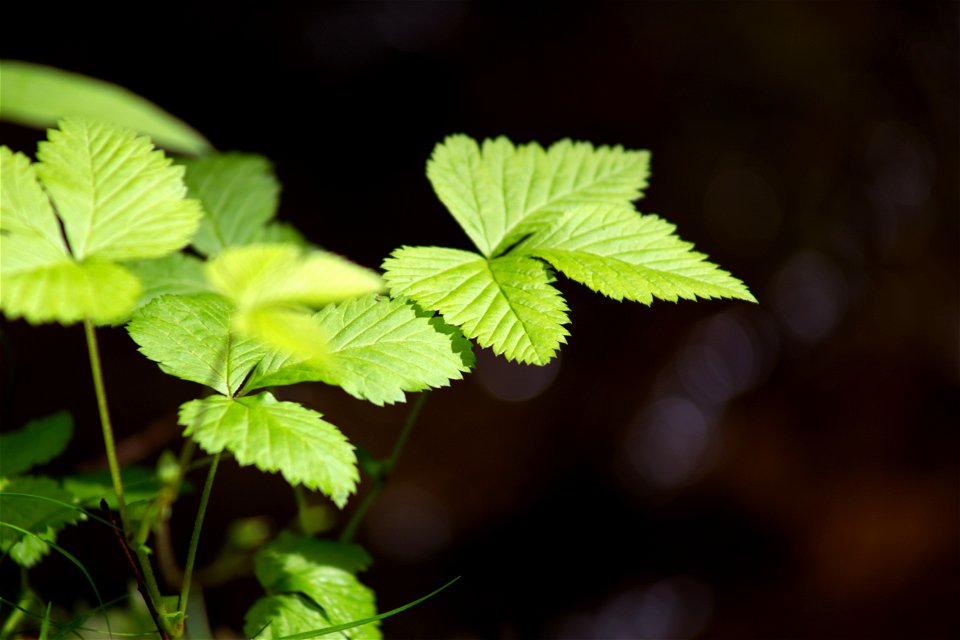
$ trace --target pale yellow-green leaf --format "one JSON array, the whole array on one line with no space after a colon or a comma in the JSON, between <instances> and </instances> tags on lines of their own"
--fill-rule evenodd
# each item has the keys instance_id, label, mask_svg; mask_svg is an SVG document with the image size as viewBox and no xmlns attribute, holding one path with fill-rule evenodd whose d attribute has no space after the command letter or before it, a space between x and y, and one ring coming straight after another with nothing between
<instances>
[{"instance_id":1,"label":"pale yellow-green leaf","mask_svg":"<svg viewBox=\"0 0 960 640\"><path fill-rule=\"evenodd\" d=\"M0 235L0 268L5 276L42 266L49 266L71 261L54 211L37 178L34 166L23 153L14 153L3 145L0 149Z\"/></svg>"},{"instance_id":2,"label":"pale yellow-green leaf","mask_svg":"<svg viewBox=\"0 0 960 640\"><path fill-rule=\"evenodd\" d=\"M482 146L466 135L452 135L435 148L427 167L427 174L438 196L484 256L493 257L501 254L526 235L543 227L571 208L587 203L625 204L638 198L647 184L649 152L625 150L621 147L594 147L589 143L564 140L544 149L536 143L516 146L504 137L483 141Z\"/></svg>"},{"instance_id":3,"label":"pale yellow-green leaf","mask_svg":"<svg viewBox=\"0 0 960 640\"><path fill-rule=\"evenodd\" d=\"M234 302L240 308L251 308L268 305L296 305L317 306L376 292L382 289L382 281L376 273L329 252L319 251L302 251L300 247L289 244L254 244L227 248L206 266L206 274L214 288Z\"/></svg>"},{"instance_id":4,"label":"pale yellow-green leaf","mask_svg":"<svg viewBox=\"0 0 960 640\"><path fill-rule=\"evenodd\" d=\"M2 303L5 314L11 319L22 317L31 323L59 322L63 324L70 324L88 317L99 325L116 323L124 320L135 307L141 288L140 281L124 267L113 263L92 261L80 263L68 261L62 263L13 274L8 276L4 273L2 279Z\"/></svg>"},{"instance_id":5,"label":"pale yellow-green leaf","mask_svg":"<svg viewBox=\"0 0 960 640\"><path fill-rule=\"evenodd\" d=\"M407 296L424 308L439 311L446 321L461 328L466 336L510 359L526 363L542 365L550 361L569 332L562 326L568 322L566 305L558 290L550 284L554 279L548 267L541 261L525 256L505 256L489 259L472 252L438 247L401 247L384 262L385 277L394 295Z\"/></svg>"},{"instance_id":6,"label":"pale yellow-green leaf","mask_svg":"<svg viewBox=\"0 0 960 640\"><path fill-rule=\"evenodd\" d=\"M38 128L52 127L61 119L68 116L79 116L108 122L129 128L151 137L158 145L174 151L196 154L208 152L213 148L205 138L186 124L145 99L121 87L104 81L46 66L22 61L2 60L0 64L0 118L21 124Z\"/></svg>"},{"instance_id":7,"label":"pale yellow-green leaf","mask_svg":"<svg viewBox=\"0 0 960 640\"><path fill-rule=\"evenodd\" d=\"M691 243L681 240L675 233L675 226L653 215L641 215L628 206L606 205L587 205L570 211L549 229L533 235L511 253L533 255L547 261L562 273L598 292L617 300L626 299L650 304L654 298L666 300L705 298L736 298L756 302L754 298L741 281L707 260L704 254L694 251Z\"/></svg>"},{"instance_id":8,"label":"pale yellow-green leaf","mask_svg":"<svg viewBox=\"0 0 960 640\"><path fill-rule=\"evenodd\" d=\"M198 202L184 198L186 191L182 178L184 167L174 165L145 138L136 136L132 131L85 120L67 118L61 121L59 130L49 130L49 140L39 144L37 172L49 194L63 223L70 248L75 259L126 260L158 257L184 247L197 229L202 213Z\"/></svg>"},{"instance_id":9,"label":"pale yellow-green leaf","mask_svg":"<svg viewBox=\"0 0 960 640\"><path fill-rule=\"evenodd\" d=\"M186 427L184 434L192 438L208 453L230 450L240 465L253 465L264 471L281 473L288 483L321 491L342 508L355 489L359 476L353 447L335 426L321 419L321 414L293 402L279 401L269 392L234 398L214 396L185 403L180 407L179 422Z\"/></svg>"},{"instance_id":10,"label":"pale yellow-green leaf","mask_svg":"<svg viewBox=\"0 0 960 640\"><path fill-rule=\"evenodd\" d=\"M275 306L264 306L246 309L242 308L234 313L231 326L240 335L252 338L285 354L295 354L312 363L321 364L329 354L327 334L310 314L301 311Z\"/></svg>"}]
</instances>

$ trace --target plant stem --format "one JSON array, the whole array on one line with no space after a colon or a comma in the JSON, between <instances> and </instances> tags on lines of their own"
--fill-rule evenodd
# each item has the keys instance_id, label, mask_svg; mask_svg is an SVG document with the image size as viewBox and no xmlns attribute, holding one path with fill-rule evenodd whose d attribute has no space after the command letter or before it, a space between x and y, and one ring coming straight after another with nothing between
<instances>
[{"instance_id":1,"label":"plant stem","mask_svg":"<svg viewBox=\"0 0 960 640\"><path fill-rule=\"evenodd\" d=\"M300 531L303 535L311 535L307 521L307 511L308 507L306 495L301 485L293 485L293 490L297 508L297 520Z\"/></svg>"},{"instance_id":2,"label":"plant stem","mask_svg":"<svg viewBox=\"0 0 960 640\"><path fill-rule=\"evenodd\" d=\"M419 395L410 410L392 451L390 455L382 469L381 476L383 481L385 481L396 465L400 455L411 433L429 393L425 391Z\"/></svg>"},{"instance_id":3,"label":"plant stem","mask_svg":"<svg viewBox=\"0 0 960 640\"><path fill-rule=\"evenodd\" d=\"M125 501L122 481L113 432L108 410L105 388L103 382L98 345L94 325L91 319L85 318L84 323L86 339L103 435L110 473L117 500L119 513L125 536L129 520Z\"/></svg>"},{"instance_id":4,"label":"plant stem","mask_svg":"<svg viewBox=\"0 0 960 640\"><path fill-rule=\"evenodd\" d=\"M196 449L196 445L192 439L186 439L183 446L178 462L176 477L170 482L165 484L159 494L147 510L141 522L135 541L135 545L145 544L150 532L169 518L170 509L179 496L181 486L189 463Z\"/></svg>"},{"instance_id":5,"label":"plant stem","mask_svg":"<svg viewBox=\"0 0 960 640\"><path fill-rule=\"evenodd\" d=\"M350 543L355 536L360 523L375 500L382 491L389 477L397 463L400 455L409 437L430 392L424 391L418 396L411 408L395 443L389 458L383 461L374 479L374 484L353 513L350 519L342 531L339 541L343 543Z\"/></svg>"},{"instance_id":6,"label":"plant stem","mask_svg":"<svg viewBox=\"0 0 960 640\"><path fill-rule=\"evenodd\" d=\"M200 534L212 487L214 479L220 460L220 453L216 453L213 458L205 483L201 497L197 516L195 521L185 566L182 588L178 604L178 610L183 616L185 614L190 592L191 581Z\"/></svg>"},{"instance_id":7,"label":"plant stem","mask_svg":"<svg viewBox=\"0 0 960 640\"><path fill-rule=\"evenodd\" d=\"M155 605L152 609L151 613L155 616L158 627L161 632L162 637L167 638L171 630L167 617L165 617L166 610L163 606L163 600L152 566L149 556L145 550L142 547L135 549L136 556L141 568L142 572L143 583L147 590L149 598Z\"/></svg>"}]
</instances>

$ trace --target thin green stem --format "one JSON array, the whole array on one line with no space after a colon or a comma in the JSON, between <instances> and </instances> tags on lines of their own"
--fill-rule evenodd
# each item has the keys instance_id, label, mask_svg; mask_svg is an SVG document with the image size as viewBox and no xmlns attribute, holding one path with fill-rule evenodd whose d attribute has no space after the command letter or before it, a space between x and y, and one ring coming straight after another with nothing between
<instances>
[{"instance_id":1,"label":"thin green stem","mask_svg":"<svg viewBox=\"0 0 960 640\"><path fill-rule=\"evenodd\" d=\"M129 522L119 463L117 458L115 442L107 404L107 399L102 374L98 345L94 325L91 319L85 318L84 325L92 375L97 399L106 453L112 481L116 497L122 525L125 532Z\"/></svg>"},{"instance_id":2,"label":"thin green stem","mask_svg":"<svg viewBox=\"0 0 960 640\"><path fill-rule=\"evenodd\" d=\"M293 490L297 508L297 520L300 532L305 535L311 535L310 527L307 521L307 513L308 505L305 491L301 485L293 485Z\"/></svg>"},{"instance_id":3,"label":"thin green stem","mask_svg":"<svg viewBox=\"0 0 960 640\"><path fill-rule=\"evenodd\" d=\"M145 544L151 530L166 520L169 516L170 508L179 496L180 491L188 466L197 446L192 439L186 439L182 448L178 463L176 476L171 482L167 483L149 507L140 523L139 529L134 543L139 546Z\"/></svg>"},{"instance_id":4,"label":"thin green stem","mask_svg":"<svg viewBox=\"0 0 960 640\"><path fill-rule=\"evenodd\" d=\"M396 465L400 455L409 437L430 392L425 391L419 395L410 410L389 458L387 460L382 471L382 479L385 481Z\"/></svg>"},{"instance_id":5,"label":"thin green stem","mask_svg":"<svg viewBox=\"0 0 960 640\"><path fill-rule=\"evenodd\" d=\"M143 583L146 587L149 599L154 603L154 611L151 612L158 618L154 621L158 624L158 629L163 637L170 637L164 634L176 635L171 633L172 631L165 615L167 610L163 607L163 599L152 566L149 555L142 546L134 549L142 574Z\"/></svg>"},{"instance_id":6,"label":"thin green stem","mask_svg":"<svg viewBox=\"0 0 960 640\"><path fill-rule=\"evenodd\" d=\"M374 484L355 510L341 533L339 540L343 543L348 543L352 541L361 522L372 504L382 491L385 486L387 480L395 467L429 394L426 390L420 394L412 405L391 453L389 457L383 461L374 479Z\"/></svg>"},{"instance_id":7,"label":"thin green stem","mask_svg":"<svg viewBox=\"0 0 960 640\"><path fill-rule=\"evenodd\" d=\"M182 588L178 604L178 611L184 616L188 601L192 577L201 530L211 491L214 479L220 460L220 453L216 453L214 457L207 476L201 497L197 516L195 521L185 566Z\"/></svg>"}]
</instances>

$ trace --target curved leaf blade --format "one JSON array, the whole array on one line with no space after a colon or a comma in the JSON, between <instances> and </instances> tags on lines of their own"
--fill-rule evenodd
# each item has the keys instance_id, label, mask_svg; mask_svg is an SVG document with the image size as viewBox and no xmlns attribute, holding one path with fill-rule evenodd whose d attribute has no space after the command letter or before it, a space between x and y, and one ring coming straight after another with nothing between
<instances>
[{"instance_id":1,"label":"curved leaf blade","mask_svg":"<svg viewBox=\"0 0 960 640\"><path fill-rule=\"evenodd\" d=\"M50 130L48 140L39 144L37 172L51 197L64 224L67 239L74 257L80 261L91 256L101 260L125 260L158 257L179 249L189 241L198 226L202 213L197 201L185 199L186 189L182 180L183 168L174 165L145 138L136 136L132 131L81 119L66 118L61 121L59 130Z\"/></svg>"},{"instance_id":2,"label":"curved leaf blade","mask_svg":"<svg viewBox=\"0 0 960 640\"><path fill-rule=\"evenodd\" d=\"M438 247L403 247L393 252L384 263L385 277L393 295L409 297L424 308L437 311L451 324L461 327L465 335L511 360L540 365L550 361L569 332L562 326L568 322L567 307L559 291L549 284L555 279L544 263L526 256L505 256L488 260L472 252Z\"/></svg>"},{"instance_id":3,"label":"curved leaf blade","mask_svg":"<svg viewBox=\"0 0 960 640\"><path fill-rule=\"evenodd\" d=\"M320 490L342 508L355 489L359 476L353 447L335 426L321 419L321 414L295 403L279 401L270 393L232 399L222 396L214 396L185 403L180 407L179 422L186 427L184 434L192 438L208 453L217 453L225 449L231 451L240 465L252 465L266 472L280 472L290 484L301 484L310 489Z\"/></svg>"},{"instance_id":4,"label":"curved leaf blade","mask_svg":"<svg viewBox=\"0 0 960 640\"><path fill-rule=\"evenodd\" d=\"M74 116L103 120L135 130L152 138L158 145L174 151L192 154L201 154L212 150L210 143L194 129L147 100L119 86L104 81L46 66L22 61L2 60L0 64L0 92L4 96L0 108L0 118L28 126L39 128L52 127L63 117Z\"/></svg>"}]
</instances>

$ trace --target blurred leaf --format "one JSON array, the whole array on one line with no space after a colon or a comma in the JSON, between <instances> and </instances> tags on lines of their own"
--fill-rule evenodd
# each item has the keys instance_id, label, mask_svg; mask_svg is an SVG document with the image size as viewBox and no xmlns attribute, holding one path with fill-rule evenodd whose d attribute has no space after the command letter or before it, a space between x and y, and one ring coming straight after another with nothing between
<instances>
[{"instance_id":1,"label":"blurred leaf","mask_svg":"<svg viewBox=\"0 0 960 640\"><path fill-rule=\"evenodd\" d=\"M255 244L225 249L206 266L206 275L216 290L226 296L236 307L230 326L241 335L256 339L289 355L295 355L319 361L326 356L326 336L310 318L305 307L322 305L379 291L383 283L376 273L333 254L321 251L303 252L300 247L288 244Z\"/></svg>"},{"instance_id":2,"label":"blurred leaf","mask_svg":"<svg viewBox=\"0 0 960 640\"><path fill-rule=\"evenodd\" d=\"M50 501L45 498L67 503L73 503L73 496L59 486L54 479L46 477L21 476L0 482L0 520L13 527L0 527L0 551L7 553L20 565L28 568L36 564L51 549L47 543L55 540L57 532L65 525L75 523L84 517L78 507L73 509ZM6 495L11 493L28 494L39 499L20 496ZM32 532L37 536L27 536L14 528Z\"/></svg>"},{"instance_id":3,"label":"blurred leaf","mask_svg":"<svg viewBox=\"0 0 960 640\"><path fill-rule=\"evenodd\" d=\"M191 127L145 99L119 86L100 80L42 65L19 61L3 60L0 64L0 118L32 127L43 128L55 126L58 121L67 116L79 116L106 121L135 130L152 138L159 146L185 153L200 154L212 150L209 142Z\"/></svg>"},{"instance_id":4,"label":"blurred leaf","mask_svg":"<svg viewBox=\"0 0 960 640\"><path fill-rule=\"evenodd\" d=\"M267 159L254 154L224 153L184 161L186 170L185 180L191 196L201 201L206 214L192 242L194 249L211 257L226 247L264 241L266 224L276 215L280 186Z\"/></svg>"},{"instance_id":5,"label":"blurred leaf","mask_svg":"<svg viewBox=\"0 0 960 640\"><path fill-rule=\"evenodd\" d=\"M212 288L207 281L203 271L204 262L194 256L180 252L175 252L165 256L153 259L128 262L124 265L142 282L142 291L137 303L138 309L154 299L163 295L186 295L212 292Z\"/></svg>"},{"instance_id":6,"label":"blurred leaf","mask_svg":"<svg viewBox=\"0 0 960 640\"><path fill-rule=\"evenodd\" d=\"M73 423L71 415L65 411L60 411L45 417L32 420L18 430L0 434L0 476L9 478L21 474L35 466L44 464L58 456L66 449L73 432Z\"/></svg>"},{"instance_id":7,"label":"blurred leaf","mask_svg":"<svg viewBox=\"0 0 960 640\"><path fill-rule=\"evenodd\" d=\"M63 488L71 493L82 504L90 506L99 506L100 500L104 498L111 509L118 509L111 477L107 469L67 476L63 478ZM137 502L151 500L156 497L163 485L154 470L146 467L132 465L121 468L121 476L124 487L125 501L129 504ZM181 492L187 492L192 488L186 480L181 486Z\"/></svg>"}]
</instances>

